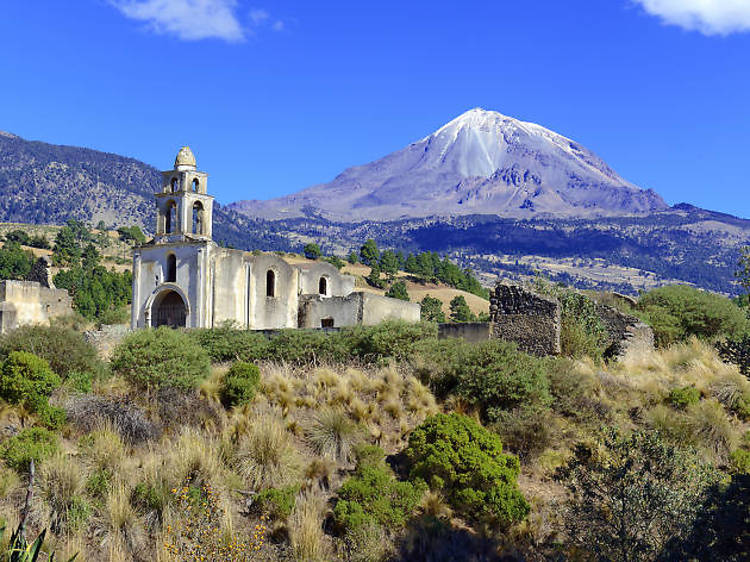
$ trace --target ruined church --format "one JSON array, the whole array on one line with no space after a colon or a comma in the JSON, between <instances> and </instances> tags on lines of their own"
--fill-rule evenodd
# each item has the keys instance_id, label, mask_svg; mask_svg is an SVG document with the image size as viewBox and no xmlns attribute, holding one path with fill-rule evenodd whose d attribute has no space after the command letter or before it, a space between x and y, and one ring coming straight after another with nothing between
<instances>
[{"instance_id":1,"label":"ruined church","mask_svg":"<svg viewBox=\"0 0 750 562\"><path fill-rule=\"evenodd\" d=\"M162 188L156 195L156 224L154 240L134 248L131 329L163 326L197 328L217 327L228 322L246 329L259 330L289 328L325 328L378 323L384 320L397 319L417 322L420 318L420 305L356 290L353 276L340 273L332 264L324 262L289 263L277 255L252 253L218 246L212 239L212 219L213 197L207 193L207 174L197 170L195 157L189 147L183 147L177 155L173 169L162 172Z\"/></svg>"}]
</instances>

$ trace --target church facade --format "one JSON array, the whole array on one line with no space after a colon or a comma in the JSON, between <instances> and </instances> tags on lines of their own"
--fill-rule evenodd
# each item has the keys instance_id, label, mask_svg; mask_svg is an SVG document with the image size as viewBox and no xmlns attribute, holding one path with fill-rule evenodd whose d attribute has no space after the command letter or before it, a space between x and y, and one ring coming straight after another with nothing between
<instances>
[{"instance_id":1,"label":"church facade","mask_svg":"<svg viewBox=\"0 0 750 562\"><path fill-rule=\"evenodd\" d=\"M177 155L173 169L162 173L162 188L156 195L156 226L154 239L133 249L133 290L131 325L132 329L163 326L197 328L217 327L228 322L246 329L260 330L290 328L325 328L378 323L384 320L397 319L416 322L420 319L420 305L356 290L353 277L339 272L334 266L325 262L289 263L277 255L253 253L220 247L212 240L212 219L213 197L207 194L207 174L197 170L195 158L189 147L183 147Z\"/></svg>"}]
</instances>

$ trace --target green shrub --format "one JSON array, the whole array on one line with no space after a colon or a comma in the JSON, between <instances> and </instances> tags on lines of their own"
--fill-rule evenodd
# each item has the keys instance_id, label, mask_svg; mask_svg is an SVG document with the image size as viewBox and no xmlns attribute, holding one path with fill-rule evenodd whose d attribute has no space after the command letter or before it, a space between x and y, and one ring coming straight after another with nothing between
<instances>
[{"instance_id":1,"label":"green shrub","mask_svg":"<svg viewBox=\"0 0 750 562\"><path fill-rule=\"evenodd\" d=\"M209 355L213 362L242 361L256 361L266 358L268 353L269 339L264 334L246 330L237 329L230 326L224 326L219 328L190 330L189 334Z\"/></svg>"},{"instance_id":2,"label":"green shrub","mask_svg":"<svg viewBox=\"0 0 750 562\"><path fill-rule=\"evenodd\" d=\"M741 373L747 377L750 377L750 334L742 334L741 336L731 337L721 341L717 342L716 347L719 355L723 361L736 365Z\"/></svg>"},{"instance_id":3,"label":"green shrub","mask_svg":"<svg viewBox=\"0 0 750 562\"><path fill-rule=\"evenodd\" d=\"M685 409L691 405L696 404L700 401L701 395L700 391L692 385L679 388L675 388L671 390L667 398L667 402L674 407L678 409Z\"/></svg>"},{"instance_id":4,"label":"green shrub","mask_svg":"<svg viewBox=\"0 0 750 562\"><path fill-rule=\"evenodd\" d=\"M388 529L395 530L403 527L411 517L426 488L423 482L405 482L397 480L393 472L384 461L383 450L365 449L366 453L360 456L354 474L344 482L338 492L338 501L334 510L334 520L339 531L343 533L375 523Z\"/></svg>"},{"instance_id":5,"label":"green shrub","mask_svg":"<svg viewBox=\"0 0 750 562\"><path fill-rule=\"evenodd\" d=\"M520 471L519 458L503 453L501 439L469 418L459 414L439 414L430 418L412 432L405 454L409 467L411 479L424 479L432 489L441 491L454 509L469 520L490 524L509 525L525 518L530 508L517 486L517 478Z\"/></svg>"},{"instance_id":6,"label":"green shrub","mask_svg":"<svg viewBox=\"0 0 750 562\"><path fill-rule=\"evenodd\" d=\"M730 337L744 332L748 325L748 321L743 310L726 297L703 291L684 285L674 285L654 289L643 295L638 302L638 309L653 328L656 341L659 346L665 346L678 341L683 341L692 336L710 340L719 337Z\"/></svg>"},{"instance_id":7,"label":"green shrub","mask_svg":"<svg viewBox=\"0 0 750 562\"><path fill-rule=\"evenodd\" d=\"M272 336L268 345L267 358L282 362L304 365L332 362L341 362L349 359L349 352L338 334L330 334L317 330L301 330L289 329L280 331L277 335Z\"/></svg>"},{"instance_id":8,"label":"green shrub","mask_svg":"<svg viewBox=\"0 0 750 562\"><path fill-rule=\"evenodd\" d=\"M301 488L300 485L292 485L284 488L269 488L258 493L254 498L255 504L262 513L274 520L285 521L291 513L295 505L295 499Z\"/></svg>"},{"instance_id":9,"label":"green shrub","mask_svg":"<svg viewBox=\"0 0 750 562\"><path fill-rule=\"evenodd\" d=\"M437 325L430 323L409 323L401 321L387 321L375 326L359 326L340 331L340 335L346 349L353 355L366 362L376 362L386 358L393 358L397 360L402 360L410 357L419 343L427 339L437 340Z\"/></svg>"},{"instance_id":10,"label":"green shrub","mask_svg":"<svg viewBox=\"0 0 750 562\"><path fill-rule=\"evenodd\" d=\"M435 395L441 398L445 398L451 393L455 392L458 380L457 370L461 364L463 355L469 344L462 339L447 338L442 340L432 339L423 340L415 344L409 363L414 375L424 384L428 386Z\"/></svg>"},{"instance_id":11,"label":"green shrub","mask_svg":"<svg viewBox=\"0 0 750 562\"><path fill-rule=\"evenodd\" d=\"M154 330L139 330L127 336L114 351L112 359L112 369L135 386L149 390L170 387L186 390L195 388L210 372L210 361L207 353L186 333L165 327L161 327Z\"/></svg>"},{"instance_id":12,"label":"green shrub","mask_svg":"<svg viewBox=\"0 0 750 562\"><path fill-rule=\"evenodd\" d=\"M222 404L227 408L242 405L252 400L255 396L260 379L260 371L256 364L238 361L234 363L226 374L223 381L220 394Z\"/></svg>"},{"instance_id":13,"label":"green shrub","mask_svg":"<svg viewBox=\"0 0 750 562\"><path fill-rule=\"evenodd\" d=\"M507 448L519 456L522 461L527 462L539 456L548 447L553 443L553 427L551 411L547 407L539 406L519 407L510 411L501 411L491 429L498 434Z\"/></svg>"},{"instance_id":14,"label":"green shrub","mask_svg":"<svg viewBox=\"0 0 750 562\"><path fill-rule=\"evenodd\" d=\"M2 457L6 465L21 473L26 472L32 459L38 463L52 456L58 450L58 437L49 430L39 427L24 429L18 434L5 441L2 445Z\"/></svg>"},{"instance_id":15,"label":"green shrub","mask_svg":"<svg viewBox=\"0 0 750 562\"><path fill-rule=\"evenodd\" d=\"M750 474L750 451L742 449L737 449L730 454L730 465L733 472L738 473Z\"/></svg>"},{"instance_id":16,"label":"green shrub","mask_svg":"<svg viewBox=\"0 0 750 562\"><path fill-rule=\"evenodd\" d=\"M42 412L50 408L48 404L48 399L54 389L60 386L61 382L60 377L51 370L47 361L30 353L19 351L13 351L7 357L0 368L0 397L13 404L22 404L28 410L32 412Z\"/></svg>"},{"instance_id":17,"label":"green shrub","mask_svg":"<svg viewBox=\"0 0 750 562\"><path fill-rule=\"evenodd\" d=\"M48 361L52 370L65 380L73 373L87 374L91 377L99 377L106 373L106 366L99 358L95 347L86 341L80 333L70 328L59 326L23 326L4 335L0 338L0 355L6 356L12 351L23 351L32 353Z\"/></svg>"},{"instance_id":18,"label":"green shrub","mask_svg":"<svg viewBox=\"0 0 750 562\"><path fill-rule=\"evenodd\" d=\"M498 340L465 346L458 357L459 362L455 367L457 382L456 393L471 404L480 407L484 419L491 421L498 419L501 411L523 406L546 405L551 401L544 360L518 351L514 344Z\"/></svg>"}]
</instances>

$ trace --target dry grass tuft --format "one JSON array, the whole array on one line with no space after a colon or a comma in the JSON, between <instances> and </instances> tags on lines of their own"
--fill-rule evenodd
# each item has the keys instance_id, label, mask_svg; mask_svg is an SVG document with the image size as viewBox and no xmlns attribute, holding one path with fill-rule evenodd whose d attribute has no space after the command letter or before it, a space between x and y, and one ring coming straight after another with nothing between
<instances>
[{"instance_id":1,"label":"dry grass tuft","mask_svg":"<svg viewBox=\"0 0 750 562\"><path fill-rule=\"evenodd\" d=\"M283 421L278 417L271 414L261 414L249 428L246 435L239 441L235 455L235 461L238 471L253 489L262 489L287 485L294 481L301 473L301 459L294 445L291 434L285 429Z\"/></svg>"},{"instance_id":2,"label":"dry grass tuft","mask_svg":"<svg viewBox=\"0 0 750 562\"><path fill-rule=\"evenodd\" d=\"M314 415L305 432L307 441L316 454L341 462L348 462L353 447L361 438L362 432L360 427L352 421L344 411L338 408L326 408Z\"/></svg>"},{"instance_id":3,"label":"dry grass tuft","mask_svg":"<svg viewBox=\"0 0 750 562\"><path fill-rule=\"evenodd\" d=\"M329 550L325 541L325 535L323 531L323 523L326 506L325 498L320 494L309 492L304 492L297 497L294 509L289 519L288 526L290 541L294 558L298 561L313 562L329 560Z\"/></svg>"}]
</instances>

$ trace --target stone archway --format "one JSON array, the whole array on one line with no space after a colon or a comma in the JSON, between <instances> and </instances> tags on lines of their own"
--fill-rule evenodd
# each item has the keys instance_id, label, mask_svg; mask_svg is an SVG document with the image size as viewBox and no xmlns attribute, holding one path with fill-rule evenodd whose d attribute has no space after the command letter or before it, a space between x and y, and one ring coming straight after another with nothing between
<instances>
[{"instance_id":1,"label":"stone archway","mask_svg":"<svg viewBox=\"0 0 750 562\"><path fill-rule=\"evenodd\" d=\"M179 328L186 327L187 315L187 307L185 302L180 294L173 290L166 290L161 293L155 298L151 308L151 323L152 327L166 326L174 328Z\"/></svg>"}]
</instances>

